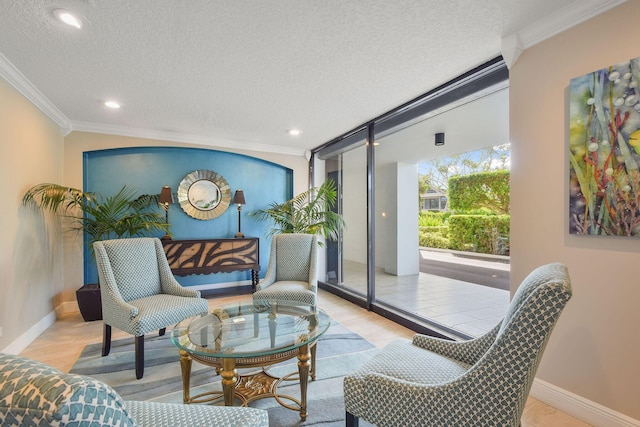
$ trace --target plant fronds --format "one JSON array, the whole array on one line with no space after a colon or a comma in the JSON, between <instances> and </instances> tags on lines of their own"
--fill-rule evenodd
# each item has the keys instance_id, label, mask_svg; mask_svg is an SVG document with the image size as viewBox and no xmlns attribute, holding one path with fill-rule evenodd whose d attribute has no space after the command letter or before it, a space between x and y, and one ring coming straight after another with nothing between
<instances>
[{"instance_id":1,"label":"plant fronds","mask_svg":"<svg viewBox=\"0 0 640 427\"><path fill-rule=\"evenodd\" d=\"M22 204L26 206L34 203L41 209L56 213L62 205L62 209L67 210L80 205L85 201L95 199L95 195L91 192L87 192L71 187L67 187L56 184L48 183L42 183L31 188L23 195Z\"/></svg>"},{"instance_id":2,"label":"plant fronds","mask_svg":"<svg viewBox=\"0 0 640 427\"><path fill-rule=\"evenodd\" d=\"M313 188L297 195L291 199L282 203L273 203L266 209L250 212L249 215L262 222L272 222L274 226L270 231L269 235L285 233L293 233L316 234L323 236L328 240L337 240L340 232L345 226L343 216L333 211L337 198L337 190L335 184L332 180L327 180L319 187Z\"/></svg>"},{"instance_id":3,"label":"plant fronds","mask_svg":"<svg viewBox=\"0 0 640 427\"><path fill-rule=\"evenodd\" d=\"M22 203L26 206L34 204L40 208L69 219L69 230L79 232L85 232L87 236L87 244L93 254L93 243L100 240L148 235L154 231L169 232L169 226L166 222L164 215L153 211L152 207L158 207L158 195L146 195L138 196L134 189L124 186L115 194L111 196L105 196L55 184L46 183L34 186L24 194Z\"/></svg>"}]
</instances>

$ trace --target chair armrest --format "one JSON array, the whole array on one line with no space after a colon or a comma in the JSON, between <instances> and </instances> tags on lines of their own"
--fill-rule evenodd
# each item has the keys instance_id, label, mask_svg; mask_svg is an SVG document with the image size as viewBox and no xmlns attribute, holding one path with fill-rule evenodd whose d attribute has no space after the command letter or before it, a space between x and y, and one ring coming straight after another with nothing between
<instances>
[{"instance_id":1,"label":"chair armrest","mask_svg":"<svg viewBox=\"0 0 640 427\"><path fill-rule=\"evenodd\" d=\"M176 296L196 298L200 298L201 294L199 290L195 290L186 288L179 284L173 275L166 277L163 275L161 275L161 285L162 293Z\"/></svg>"},{"instance_id":2,"label":"chair armrest","mask_svg":"<svg viewBox=\"0 0 640 427\"><path fill-rule=\"evenodd\" d=\"M400 402L403 409L403 425L434 425L434 420L440 421L436 425L467 425L468 421L456 420L456 412L450 409L461 406L462 393L458 388L459 378L443 384L429 385L412 382L391 377L378 373L371 373L366 376L363 393L365 393L367 401L376 403L367 406L365 410L368 415L364 418L380 425L393 425L397 423L397 406Z\"/></svg>"},{"instance_id":3,"label":"chair armrest","mask_svg":"<svg viewBox=\"0 0 640 427\"><path fill-rule=\"evenodd\" d=\"M495 341L500 325L499 323L493 329L482 336L477 338L465 341L452 341L420 334L416 334L413 338L413 344L426 350L430 351L473 365L485 354L488 349Z\"/></svg>"},{"instance_id":4,"label":"chair armrest","mask_svg":"<svg viewBox=\"0 0 640 427\"><path fill-rule=\"evenodd\" d=\"M182 404L139 401L125 401L127 407L132 417L138 421L139 426L168 427L174 427L180 425L184 425L204 427L228 426L269 427L268 413L266 410L248 407L214 406L199 404L186 405Z\"/></svg>"},{"instance_id":5,"label":"chair armrest","mask_svg":"<svg viewBox=\"0 0 640 427\"><path fill-rule=\"evenodd\" d=\"M311 244L312 244L310 256L310 267L308 283L309 283L309 289L315 293L317 293L317 284L318 268L317 263L318 237L319 236L315 235L312 240Z\"/></svg>"},{"instance_id":6,"label":"chair armrest","mask_svg":"<svg viewBox=\"0 0 640 427\"><path fill-rule=\"evenodd\" d=\"M131 319L138 315L138 309L124 300L119 290L104 247L102 246L101 242L97 242L94 246L94 251L98 268L100 290L104 319L112 326L121 327L117 325L119 319Z\"/></svg>"},{"instance_id":7,"label":"chair armrest","mask_svg":"<svg viewBox=\"0 0 640 427\"><path fill-rule=\"evenodd\" d=\"M263 279L259 281L256 287L255 291L263 290L275 282L276 278L276 261L275 240L275 236L272 241L270 256L268 263L267 270Z\"/></svg>"},{"instance_id":8,"label":"chair armrest","mask_svg":"<svg viewBox=\"0 0 640 427\"><path fill-rule=\"evenodd\" d=\"M160 278L161 292L165 294L184 297L200 298L201 295L200 291L186 288L179 284L175 278L166 258L166 255L161 243L158 239L155 244L158 261L158 266Z\"/></svg>"},{"instance_id":9,"label":"chair armrest","mask_svg":"<svg viewBox=\"0 0 640 427\"><path fill-rule=\"evenodd\" d=\"M103 310L103 316L106 320L117 319L132 319L138 315L138 308L130 304L123 300L117 288L115 288L115 293L112 286L106 285L103 283L100 287ZM110 323L113 327L118 325Z\"/></svg>"},{"instance_id":10,"label":"chair armrest","mask_svg":"<svg viewBox=\"0 0 640 427\"><path fill-rule=\"evenodd\" d=\"M258 281L260 282L256 285L256 291L264 290L265 289L272 284L275 283L275 274L272 274L270 278L268 275L268 271L267 274L262 280Z\"/></svg>"}]
</instances>

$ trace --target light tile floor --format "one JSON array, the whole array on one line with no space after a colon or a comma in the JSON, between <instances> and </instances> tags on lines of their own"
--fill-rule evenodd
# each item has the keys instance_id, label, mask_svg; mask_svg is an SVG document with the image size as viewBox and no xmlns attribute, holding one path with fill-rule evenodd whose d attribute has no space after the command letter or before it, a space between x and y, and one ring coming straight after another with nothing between
<instances>
[{"instance_id":1,"label":"light tile floor","mask_svg":"<svg viewBox=\"0 0 640 427\"><path fill-rule=\"evenodd\" d=\"M396 276L385 273L379 268L376 272L376 298L379 302L394 306L447 327L471 336L479 336L490 330L504 317L510 301L509 291L424 273L407 276ZM366 291L366 264L344 261L344 280L342 286L363 295ZM496 263L488 261L471 260L462 262L471 262L478 268L494 268ZM509 268L502 263L500 268Z\"/></svg>"},{"instance_id":2,"label":"light tile floor","mask_svg":"<svg viewBox=\"0 0 640 427\"><path fill-rule=\"evenodd\" d=\"M84 322L78 311L64 316L44 332L22 352L23 355L45 363L67 372L71 369L86 344L101 342L102 330L102 322ZM320 307L326 310L334 319L365 338L378 347L382 347L401 336L410 340L414 332L378 315L327 292L320 290L318 294ZM589 425L580 421L557 409L533 398L528 397L522 418L522 427L588 427ZM225 303L250 300L250 294L241 296L219 297L208 300L211 309ZM129 334L113 329L113 339L132 338Z\"/></svg>"}]
</instances>

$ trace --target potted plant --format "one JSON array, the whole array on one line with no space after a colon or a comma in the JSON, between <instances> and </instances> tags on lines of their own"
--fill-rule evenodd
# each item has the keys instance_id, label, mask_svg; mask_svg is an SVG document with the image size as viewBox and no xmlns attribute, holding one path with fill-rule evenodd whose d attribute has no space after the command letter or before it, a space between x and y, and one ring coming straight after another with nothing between
<instances>
[{"instance_id":1,"label":"potted plant","mask_svg":"<svg viewBox=\"0 0 640 427\"><path fill-rule=\"evenodd\" d=\"M254 211L249 214L260 221L271 221L274 226L270 231L269 235L284 233L294 233L317 234L328 240L337 240L340 232L345 226L343 217L333 210L337 199L337 190L334 181L329 179L324 182L320 187L316 187L306 191L283 203L272 203L269 208Z\"/></svg>"},{"instance_id":2,"label":"potted plant","mask_svg":"<svg viewBox=\"0 0 640 427\"><path fill-rule=\"evenodd\" d=\"M148 235L155 231L169 232L169 226L164 216L150 208L158 205L158 195L146 195L138 196L134 190L125 186L113 196L106 196L56 184L45 183L34 186L25 193L22 202L24 206L50 212L65 219L67 224L66 230L74 232L83 232L90 251L93 257L93 243L100 240ZM85 320L100 320L102 317L99 284L86 284L76 291L80 310Z\"/></svg>"}]
</instances>

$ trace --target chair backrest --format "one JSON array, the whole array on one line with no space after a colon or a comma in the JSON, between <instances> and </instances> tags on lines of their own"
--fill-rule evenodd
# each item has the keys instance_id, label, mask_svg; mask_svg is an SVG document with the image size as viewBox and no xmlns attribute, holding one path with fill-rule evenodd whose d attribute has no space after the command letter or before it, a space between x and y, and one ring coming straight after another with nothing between
<instances>
[{"instance_id":1,"label":"chair backrest","mask_svg":"<svg viewBox=\"0 0 640 427\"><path fill-rule=\"evenodd\" d=\"M536 309L535 305L548 304L557 305L560 312L572 294L572 290L567 268L563 264L557 263L553 263L538 267L534 270L525 278L516 292L513 298L502 322L498 335L499 335L511 324L513 316L526 304L534 305L531 311L532 315L535 315ZM545 290L557 294L555 297L542 299L539 294Z\"/></svg>"},{"instance_id":2,"label":"chair backrest","mask_svg":"<svg viewBox=\"0 0 640 427\"><path fill-rule=\"evenodd\" d=\"M280 234L273 237L271 257L275 255L276 259L276 281L309 281L311 271L315 272L317 263L317 236L308 234Z\"/></svg>"},{"instance_id":3,"label":"chair backrest","mask_svg":"<svg viewBox=\"0 0 640 427\"><path fill-rule=\"evenodd\" d=\"M493 343L486 353L476 362L467 375L471 378L475 378L474 383L480 401L488 395L493 396L491 402L492 411L506 421L499 425L518 425L530 390L545 348L560 315L572 295L572 289L567 269L563 264L553 263L539 267L530 273L524 280L516 292Z\"/></svg>"},{"instance_id":4,"label":"chair backrest","mask_svg":"<svg viewBox=\"0 0 640 427\"><path fill-rule=\"evenodd\" d=\"M106 280L109 276L113 278L123 300L129 301L161 293L161 285L159 267L159 263L167 263L165 254L159 239L155 238L127 238L94 242L94 249L101 286L105 285L110 280Z\"/></svg>"},{"instance_id":5,"label":"chair backrest","mask_svg":"<svg viewBox=\"0 0 640 427\"><path fill-rule=\"evenodd\" d=\"M0 353L0 425L5 426L34 425L49 425L64 426L68 425L123 426L136 426L137 424L130 415L121 397L107 384L89 377L71 374L65 374L45 364L22 357Z\"/></svg>"}]
</instances>

